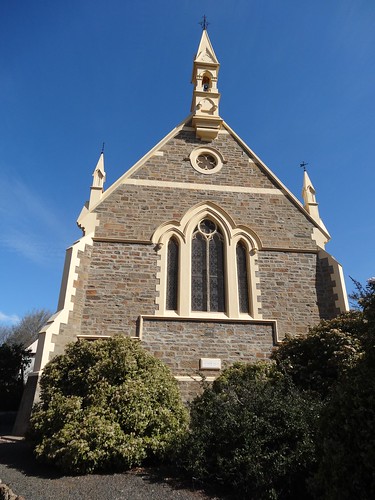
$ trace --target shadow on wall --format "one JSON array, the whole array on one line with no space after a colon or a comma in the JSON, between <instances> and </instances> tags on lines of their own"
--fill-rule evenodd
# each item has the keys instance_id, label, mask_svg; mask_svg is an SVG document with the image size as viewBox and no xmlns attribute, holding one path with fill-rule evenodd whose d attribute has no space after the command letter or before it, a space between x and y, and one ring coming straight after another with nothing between
<instances>
[{"instance_id":1,"label":"shadow on wall","mask_svg":"<svg viewBox=\"0 0 375 500\"><path fill-rule=\"evenodd\" d=\"M337 305L338 296L336 290L335 272L334 265L339 265L333 258L331 262L327 255L322 255L319 253L317 257L316 274L317 305L321 319L331 319L343 312Z\"/></svg>"}]
</instances>

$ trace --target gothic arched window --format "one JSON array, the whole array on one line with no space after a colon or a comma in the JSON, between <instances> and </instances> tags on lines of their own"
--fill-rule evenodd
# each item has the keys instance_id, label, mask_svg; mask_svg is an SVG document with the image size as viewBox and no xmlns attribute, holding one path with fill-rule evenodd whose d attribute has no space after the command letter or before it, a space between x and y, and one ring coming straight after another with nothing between
<instances>
[{"instance_id":1,"label":"gothic arched window","mask_svg":"<svg viewBox=\"0 0 375 500\"><path fill-rule=\"evenodd\" d=\"M224 239L220 230L212 220L208 219L203 219L196 227L193 233L192 240L192 258L191 299L193 311L224 312L225 308L224 258L224 247L223 243Z\"/></svg>"},{"instance_id":2,"label":"gothic arched window","mask_svg":"<svg viewBox=\"0 0 375 500\"><path fill-rule=\"evenodd\" d=\"M234 319L245 320L262 318L258 269L257 251L261 244L257 236L253 236L251 229L235 225L232 219L224 211L209 204L203 204L189 210L178 223L174 221L162 224L155 232L152 240L156 247L160 258L158 265L155 303L157 316L201 319Z\"/></svg>"},{"instance_id":3,"label":"gothic arched window","mask_svg":"<svg viewBox=\"0 0 375 500\"><path fill-rule=\"evenodd\" d=\"M236 250L237 270L238 288L239 310L242 313L249 313L249 293L248 282L247 259L247 250L245 244L241 241L237 243Z\"/></svg>"},{"instance_id":4,"label":"gothic arched window","mask_svg":"<svg viewBox=\"0 0 375 500\"><path fill-rule=\"evenodd\" d=\"M179 245L175 238L171 238L168 243L167 262L167 282L166 305L166 309L171 310L177 310L178 296L178 278L179 256Z\"/></svg>"}]
</instances>

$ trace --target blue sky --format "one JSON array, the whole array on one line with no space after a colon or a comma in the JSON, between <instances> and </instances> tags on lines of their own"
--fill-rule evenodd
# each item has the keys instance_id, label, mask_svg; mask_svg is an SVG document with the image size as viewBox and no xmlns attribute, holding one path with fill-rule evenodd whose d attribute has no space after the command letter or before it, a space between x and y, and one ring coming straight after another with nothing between
<instances>
[{"instance_id":1,"label":"blue sky","mask_svg":"<svg viewBox=\"0 0 375 500\"><path fill-rule=\"evenodd\" d=\"M208 32L221 66L218 85L221 95L220 114L227 122L296 196L301 199L302 172L298 165L303 161L309 162L308 171L316 190L321 216L333 238L326 248L343 264L348 290L352 289L349 275L362 282L374 274L375 225L374 221L375 71L375 2L371 0L178 0L63 0L1 0L0 5L0 195L0 324L13 321L35 308L56 309L66 248L81 236L75 222L88 195L94 169L104 140L107 188L189 113L192 93L191 78L192 62L201 34L200 20L205 13L210 23Z\"/></svg>"}]
</instances>

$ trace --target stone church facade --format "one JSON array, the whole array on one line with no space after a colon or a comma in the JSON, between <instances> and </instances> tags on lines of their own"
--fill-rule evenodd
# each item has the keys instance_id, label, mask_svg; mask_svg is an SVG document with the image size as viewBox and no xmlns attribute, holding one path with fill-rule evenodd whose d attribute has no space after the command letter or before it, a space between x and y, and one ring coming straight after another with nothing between
<instances>
[{"instance_id":1,"label":"stone church facade","mask_svg":"<svg viewBox=\"0 0 375 500\"><path fill-rule=\"evenodd\" d=\"M207 33L204 29L193 68L193 101L190 115L108 189L104 190L105 173L103 153L94 171L90 197L77 220L84 234L67 252L58 309L40 334L34 372L29 379L29 394L35 390L38 375L50 359L63 352L67 343L81 339L94 339L120 334L139 339L144 347L171 367L186 397L196 391L201 373L209 380L217 376L222 368L236 361L253 361L269 357L272 350L286 334L303 334L322 318L330 319L348 308L341 266L324 248L330 236L319 216L314 189L308 175L304 172L303 205L219 116L218 62Z\"/></svg>"}]
</instances>

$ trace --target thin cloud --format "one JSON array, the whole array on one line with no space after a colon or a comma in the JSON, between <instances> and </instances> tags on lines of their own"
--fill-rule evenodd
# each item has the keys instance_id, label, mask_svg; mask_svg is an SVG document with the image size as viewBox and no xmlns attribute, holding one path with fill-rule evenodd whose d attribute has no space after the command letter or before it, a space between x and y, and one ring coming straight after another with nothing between
<instances>
[{"instance_id":1,"label":"thin cloud","mask_svg":"<svg viewBox=\"0 0 375 500\"><path fill-rule=\"evenodd\" d=\"M13 324L19 323L20 319L16 314L10 315L6 314L0 311L0 323Z\"/></svg>"},{"instance_id":2,"label":"thin cloud","mask_svg":"<svg viewBox=\"0 0 375 500\"><path fill-rule=\"evenodd\" d=\"M27 218L27 221L34 220L52 229L57 227L59 220L58 216L53 213L49 207L25 184L21 181L16 179L3 182L0 191L1 196L0 201L0 212L14 220L17 218L23 221Z\"/></svg>"},{"instance_id":3,"label":"thin cloud","mask_svg":"<svg viewBox=\"0 0 375 500\"><path fill-rule=\"evenodd\" d=\"M1 242L1 246L24 257L39 265L49 265L55 263L56 259L61 258L64 252L64 248L54 242L49 241L45 235L41 237L29 231L24 232L19 230L11 229L8 233L4 235Z\"/></svg>"},{"instance_id":4,"label":"thin cloud","mask_svg":"<svg viewBox=\"0 0 375 500\"><path fill-rule=\"evenodd\" d=\"M0 185L0 215L2 226L0 246L9 251L14 252L41 266L47 267L56 263L63 255L66 244L67 238L61 219L46 203L44 199L36 194L22 181L15 179L11 179Z\"/></svg>"}]
</instances>

